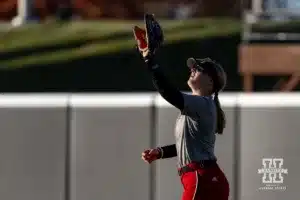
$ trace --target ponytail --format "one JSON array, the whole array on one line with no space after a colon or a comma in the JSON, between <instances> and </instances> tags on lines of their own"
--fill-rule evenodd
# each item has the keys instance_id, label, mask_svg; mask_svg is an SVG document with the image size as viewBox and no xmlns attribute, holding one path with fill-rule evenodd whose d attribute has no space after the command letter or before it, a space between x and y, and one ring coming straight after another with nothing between
<instances>
[{"instance_id":1,"label":"ponytail","mask_svg":"<svg viewBox=\"0 0 300 200\"><path fill-rule=\"evenodd\" d=\"M214 101L216 106L217 116L217 122L216 133L221 134L223 134L223 131L225 127L226 122L225 115L225 114L221 107L218 96L218 92L216 92L214 97Z\"/></svg>"}]
</instances>

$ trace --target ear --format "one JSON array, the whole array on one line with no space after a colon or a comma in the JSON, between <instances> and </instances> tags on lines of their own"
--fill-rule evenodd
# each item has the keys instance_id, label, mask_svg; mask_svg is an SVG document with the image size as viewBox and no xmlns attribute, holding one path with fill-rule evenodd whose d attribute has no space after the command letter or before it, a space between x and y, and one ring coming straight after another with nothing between
<instances>
[{"instance_id":1,"label":"ear","mask_svg":"<svg viewBox=\"0 0 300 200\"><path fill-rule=\"evenodd\" d=\"M209 85L213 87L213 83L214 85L213 80L210 76L209 76L207 76L209 81Z\"/></svg>"}]
</instances>

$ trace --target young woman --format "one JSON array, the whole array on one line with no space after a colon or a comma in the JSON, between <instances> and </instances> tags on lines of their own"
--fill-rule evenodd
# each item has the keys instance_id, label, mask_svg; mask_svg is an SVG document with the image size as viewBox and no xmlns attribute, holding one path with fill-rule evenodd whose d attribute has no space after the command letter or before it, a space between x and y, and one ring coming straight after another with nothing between
<instances>
[{"instance_id":1,"label":"young woman","mask_svg":"<svg viewBox=\"0 0 300 200\"><path fill-rule=\"evenodd\" d=\"M188 58L187 65L191 73L187 83L193 94L186 94L181 92L169 84L160 67L150 56L145 61L152 76L153 82L155 87L163 98L180 111L179 117L177 118L175 130L175 138L176 144L169 145L146 150L142 154L142 159L147 162L150 163L158 159L163 159L177 156L178 160L178 171L184 190L181 200L228 200L229 194L229 185L226 177L217 164L214 152L216 134L222 134L225 126L225 117L218 98L218 94L224 87L226 83L226 76L222 67L217 63L209 58L201 59Z\"/></svg>"}]
</instances>

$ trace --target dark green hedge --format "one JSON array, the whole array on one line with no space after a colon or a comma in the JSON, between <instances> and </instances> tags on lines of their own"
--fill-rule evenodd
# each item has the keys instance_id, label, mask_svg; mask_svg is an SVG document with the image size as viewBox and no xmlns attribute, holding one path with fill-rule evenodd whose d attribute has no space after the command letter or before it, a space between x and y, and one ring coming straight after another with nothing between
<instances>
[{"instance_id":1,"label":"dark green hedge","mask_svg":"<svg viewBox=\"0 0 300 200\"><path fill-rule=\"evenodd\" d=\"M1 92L136 92L153 91L152 83L146 69L135 50L99 57L93 57L57 64L27 67L23 69L11 70L4 70L0 71L0 86ZM191 40L165 46L161 51L158 59L172 83L182 90L187 90L186 79L187 81L188 71L185 65L186 59L191 56L200 57L204 57L208 56L219 61L224 67L228 75L228 84L224 91L241 91L243 87L240 75L238 73L238 46L240 42L240 35L232 35L231 36L214 38L199 41ZM255 91L270 91L274 85L281 77L272 77L264 76L255 78Z\"/></svg>"},{"instance_id":2,"label":"dark green hedge","mask_svg":"<svg viewBox=\"0 0 300 200\"><path fill-rule=\"evenodd\" d=\"M3 71L0 72L1 88L2 92L103 92L120 91L124 92L133 91L152 91L153 88L151 80L143 64L135 50L110 55L86 58L63 63L40 66L34 66L22 69ZM187 89L186 84L188 73L185 63L187 58L192 56L197 57L211 57L222 63L228 74L228 85L226 90L241 90L241 82L237 71L237 50L240 39L240 35L231 35L233 36L213 38L199 41L193 40L170 44L165 46L159 54L158 59L160 63L164 68L168 76L173 83L181 89Z\"/></svg>"}]
</instances>

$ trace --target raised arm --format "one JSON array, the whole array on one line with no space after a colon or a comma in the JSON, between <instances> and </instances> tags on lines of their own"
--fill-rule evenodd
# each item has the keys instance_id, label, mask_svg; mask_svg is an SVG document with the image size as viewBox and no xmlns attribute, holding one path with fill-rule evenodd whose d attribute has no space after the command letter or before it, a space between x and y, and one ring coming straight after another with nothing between
<instances>
[{"instance_id":1,"label":"raised arm","mask_svg":"<svg viewBox=\"0 0 300 200\"><path fill-rule=\"evenodd\" d=\"M177 89L170 84L165 75L163 71L159 65L151 61L152 62L147 62L148 68L150 70L152 77L153 84L162 97L172 105L179 109L181 111L183 110L184 106L184 99L182 93Z\"/></svg>"},{"instance_id":2,"label":"raised arm","mask_svg":"<svg viewBox=\"0 0 300 200\"><path fill-rule=\"evenodd\" d=\"M166 79L161 69L154 60L156 52L161 46L164 40L163 32L158 22L155 20L154 15L145 14L144 18L145 24L145 29L139 28L138 26L134 26L133 31L135 39L137 42L137 48L142 58L146 64L151 73L152 77L153 83L155 87L164 99L177 108L182 111L184 107L184 102L183 98L182 93L172 86L170 84Z\"/></svg>"}]
</instances>

